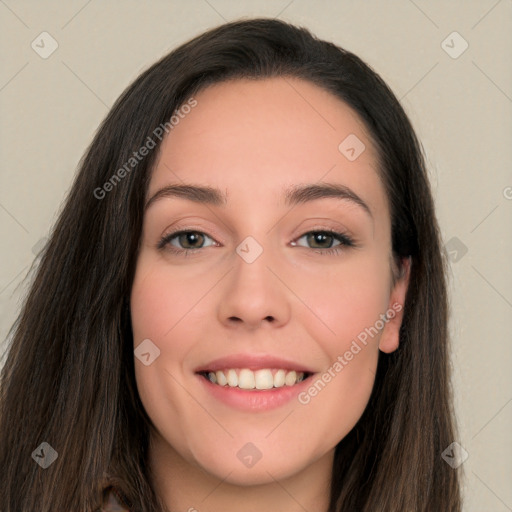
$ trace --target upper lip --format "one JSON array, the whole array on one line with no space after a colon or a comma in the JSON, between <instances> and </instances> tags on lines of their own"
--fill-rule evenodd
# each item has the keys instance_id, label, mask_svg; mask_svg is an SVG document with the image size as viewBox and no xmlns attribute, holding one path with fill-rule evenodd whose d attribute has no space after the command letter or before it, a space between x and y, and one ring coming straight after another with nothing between
<instances>
[{"instance_id":1,"label":"upper lip","mask_svg":"<svg viewBox=\"0 0 512 512\"><path fill-rule=\"evenodd\" d=\"M291 371L293 370L306 373L315 373L313 370L301 363L288 359L280 358L266 354L232 354L209 362L195 369L195 373L210 371L215 371L233 368L248 369L254 371L261 369L269 369L274 368L283 369Z\"/></svg>"}]
</instances>

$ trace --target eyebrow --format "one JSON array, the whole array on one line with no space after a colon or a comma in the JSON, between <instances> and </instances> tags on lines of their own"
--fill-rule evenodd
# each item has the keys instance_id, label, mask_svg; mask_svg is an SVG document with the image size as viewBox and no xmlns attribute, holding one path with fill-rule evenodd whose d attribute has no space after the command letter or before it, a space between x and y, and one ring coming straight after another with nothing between
<instances>
[{"instance_id":1,"label":"eyebrow","mask_svg":"<svg viewBox=\"0 0 512 512\"><path fill-rule=\"evenodd\" d=\"M284 190L284 194L285 206L293 206L324 198L334 198L352 202L360 207L373 219L372 213L369 207L364 200L349 188L340 184L320 182L315 184L295 185ZM201 204L205 204L224 208L227 204L227 195L219 189L207 186L188 184L171 184L160 189L146 202L145 209L147 209L156 201L163 198L176 197L186 199Z\"/></svg>"}]
</instances>

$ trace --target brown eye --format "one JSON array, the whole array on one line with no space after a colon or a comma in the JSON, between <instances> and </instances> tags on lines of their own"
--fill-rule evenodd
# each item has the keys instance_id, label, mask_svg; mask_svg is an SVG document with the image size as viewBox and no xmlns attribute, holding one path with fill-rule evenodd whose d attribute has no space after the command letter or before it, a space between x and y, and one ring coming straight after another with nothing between
<instances>
[{"instance_id":1,"label":"brown eye","mask_svg":"<svg viewBox=\"0 0 512 512\"><path fill-rule=\"evenodd\" d=\"M305 237L309 247L313 249L329 249L333 247L343 246L350 247L355 245L352 239L348 236L344 234L326 230L319 230L317 231L311 231L303 235L296 240L299 240ZM332 243L336 241L339 243Z\"/></svg>"},{"instance_id":2,"label":"brown eye","mask_svg":"<svg viewBox=\"0 0 512 512\"><path fill-rule=\"evenodd\" d=\"M213 243L208 245L214 245L215 243L211 237L199 231L189 230L182 230L180 231L174 232L164 236L158 243L158 249L168 248L170 250L177 253L181 252L198 250L208 246L204 245L206 239L210 239Z\"/></svg>"},{"instance_id":3,"label":"brown eye","mask_svg":"<svg viewBox=\"0 0 512 512\"><path fill-rule=\"evenodd\" d=\"M324 232L311 232L304 236L307 236L308 243L313 244L320 244L320 247L312 247L315 248L330 248L334 239L333 236Z\"/></svg>"},{"instance_id":4,"label":"brown eye","mask_svg":"<svg viewBox=\"0 0 512 512\"><path fill-rule=\"evenodd\" d=\"M197 248L198 245L200 245L201 241L204 241L204 235L198 232L188 231L190 232L184 232L178 235L177 239L184 249L191 248Z\"/></svg>"}]
</instances>

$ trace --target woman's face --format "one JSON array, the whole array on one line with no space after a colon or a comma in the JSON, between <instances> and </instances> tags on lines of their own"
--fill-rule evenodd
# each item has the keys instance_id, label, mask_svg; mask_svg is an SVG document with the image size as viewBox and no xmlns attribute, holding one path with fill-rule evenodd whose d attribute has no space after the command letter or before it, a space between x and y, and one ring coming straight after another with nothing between
<instances>
[{"instance_id":1,"label":"woman's face","mask_svg":"<svg viewBox=\"0 0 512 512\"><path fill-rule=\"evenodd\" d=\"M374 381L379 349L386 352L396 350L408 275L392 284L390 213L385 192L377 172L377 157L360 119L346 104L317 86L298 79L273 78L253 81L239 80L214 85L195 95L196 105L188 109L163 142L149 186L141 246L131 296L136 381L141 400L155 428L152 439L160 453L172 460L198 467L228 483L255 484L290 477L323 460L331 463L335 445L353 428L366 407ZM218 380L211 383L203 371Z\"/></svg>"}]
</instances>

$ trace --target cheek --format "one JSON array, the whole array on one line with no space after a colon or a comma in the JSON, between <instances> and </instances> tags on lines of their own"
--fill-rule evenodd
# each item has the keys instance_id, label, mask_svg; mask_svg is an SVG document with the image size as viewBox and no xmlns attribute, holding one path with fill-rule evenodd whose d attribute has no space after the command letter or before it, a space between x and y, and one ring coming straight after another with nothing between
<instances>
[{"instance_id":1,"label":"cheek","mask_svg":"<svg viewBox=\"0 0 512 512\"><path fill-rule=\"evenodd\" d=\"M182 364L191 348L190 338L195 326L199 325L200 308L194 306L202 292L190 284L190 278L185 281L174 273L170 275L168 270L157 261L141 256L133 283L130 301L134 348L148 339L157 346L160 353L148 367L135 358L135 374L140 396L146 408L153 411L159 409L164 402L173 403L176 392L177 381L181 381L184 374Z\"/></svg>"},{"instance_id":2,"label":"cheek","mask_svg":"<svg viewBox=\"0 0 512 512\"><path fill-rule=\"evenodd\" d=\"M168 268L160 262L142 257L139 263L133 284L130 302L133 333L135 345L144 339L148 338L162 341L173 336L183 326L179 323L186 317L189 328L194 315L194 306L201 294L201 286L194 284L197 280L181 276L176 272L170 273Z\"/></svg>"},{"instance_id":3,"label":"cheek","mask_svg":"<svg viewBox=\"0 0 512 512\"><path fill-rule=\"evenodd\" d=\"M307 315L307 329L312 337L316 339L326 355L328 361L320 375L315 378L299 400L307 412L307 417L314 417L323 450L343 438L353 427L364 412L373 388L378 358L378 344L381 334L382 321L380 315L385 313L388 307L390 275L390 267L382 262L383 258L361 256L325 275L320 287L318 282L314 285L307 279L301 280L303 296L315 315Z\"/></svg>"},{"instance_id":4,"label":"cheek","mask_svg":"<svg viewBox=\"0 0 512 512\"><path fill-rule=\"evenodd\" d=\"M314 426L315 439L318 444L317 451L325 452L334 446L346 436L358 422L367 406L374 384L378 353L372 350L366 350L354 355L349 362L343 354L321 374L313 379L309 387L299 395L299 402L303 412L298 412L305 418L314 418Z\"/></svg>"},{"instance_id":5,"label":"cheek","mask_svg":"<svg viewBox=\"0 0 512 512\"><path fill-rule=\"evenodd\" d=\"M184 444L187 432L192 426L185 421L175 421L176 418L188 418L195 405L187 396L183 397L182 384L187 377L183 365L192 347L191 341L194 337L194 329L201 325L200 318L204 316L197 304L199 299L204 293L201 286L196 286L189 284L196 281L188 276L180 275L176 272L169 272L169 268L154 258L150 258L143 254L139 260L133 284L130 302L134 347L149 338L160 350L158 357L149 365L145 365L135 358L135 377L139 395L145 409L158 431L173 444L180 446ZM173 420L173 429L167 429L171 416Z\"/></svg>"},{"instance_id":6,"label":"cheek","mask_svg":"<svg viewBox=\"0 0 512 512\"><path fill-rule=\"evenodd\" d=\"M389 266L384 257L360 253L353 256L342 264L322 272L320 277L318 273L304 274L302 278L297 280L298 292L305 300L314 314L308 316L312 335L317 328L317 336L324 339L325 349L331 356L344 352L351 341L367 328L372 327L388 307L391 274Z\"/></svg>"}]
</instances>

